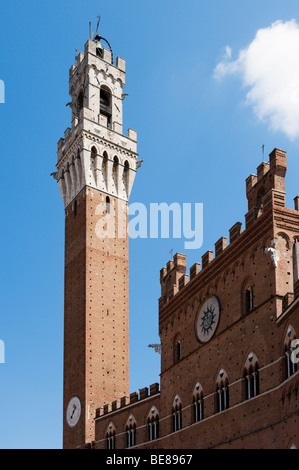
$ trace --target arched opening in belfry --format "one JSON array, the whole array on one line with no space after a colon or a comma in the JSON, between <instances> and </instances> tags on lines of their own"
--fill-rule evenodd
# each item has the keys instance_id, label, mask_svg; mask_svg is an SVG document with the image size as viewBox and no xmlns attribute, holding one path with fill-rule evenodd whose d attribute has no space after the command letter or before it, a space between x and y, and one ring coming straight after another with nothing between
<instances>
[{"instance_id":1,"label":"arched opening in belfry","mask_svg":"<svg viewBox=\"0 0 299 470\"><path fill-rule=\"evenodd\" d=\"M125 190L128 196L129 186L129 169L130 169L128 161L126 160L124 164L124 168L123 179L124 180Z\"/></svg>"},{"instance_id":2,"label":"arched opening in belfry","mask_svg":"<svg viewBox=\"0 0 299 470\"><path fill-rule=\"evenodd\" d=\"M111 92L108 87L104 86L102 86L100 90L100 108L101 122L107 126L109 128L113 127L112 126L112 96Z\"/></svg>"},{"instance_id":3,"label":"arched opening in belfry","mask_svg":"<svg viewBox=\"0 0 299 470\"><path fill-rule=\"evenodd\" d=\"M82 109L84 105L84 92L82 89L79 93L77 103L77 108L78 116L79 114Z\"/></svg>"}]
</instances>

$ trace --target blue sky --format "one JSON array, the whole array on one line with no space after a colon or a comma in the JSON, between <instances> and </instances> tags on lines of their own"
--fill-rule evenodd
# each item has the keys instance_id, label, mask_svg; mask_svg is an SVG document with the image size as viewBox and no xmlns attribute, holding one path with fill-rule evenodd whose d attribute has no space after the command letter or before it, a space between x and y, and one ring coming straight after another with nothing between
<instances>
[{"instance_id":1,"label":"blue sky","mask_svg":"<svg viewBox=\"0 0 299 470\"><path fill-rule=\"evenodd\" d=\"M127 98L124 103L124 129L131 127L138 131L138 151L144 163L135 181L130 202L204 203L204 243L201 250L188 250L188 270L222 236L227 236L229 228L237 221L243 222L246 211L245 180L263 160L261 147L265 144L265 160L275 146L288 151L287 205L293 208L293 198L298 194L299 142L297 123L297 88L299 80L298 54L296 50L299 15L299 6L297 1L216 1L119 1L15 1L3 4L0 17L0 79L5 82L5 104L0 103L1 193L1 298L0 337L6 345L6 363L0 365L0 448L60 448L62 443L62 418L64 210L57 185L50 175L55 169L57 142L70 124L70 109L64 105L68 102L68 70L74 61L75 49L82 52L89 33L89 20L95 28L97 14L102 14L101 33L111 44L115 54L127 59ZM160 357L146 345L159 342L158 325L159 272L170 258L169 250L184 252L183 239L139 239L130 241L130 392L159 381ZM284 91L285 80L269 80L283 73L294 79ZM263 37L272 39L269 55ZM259 30L266 31L261 40L254 41ZM285 27L270 26L280 20ZM294 36L289 35L292 18ZM267 70L261 70L267 56ZM286 56L285 71L280 66ZM220 72L215 76L215 68L220 64ZM294 93L288 93L294 83Z\"/></svg>"}]
</instances>

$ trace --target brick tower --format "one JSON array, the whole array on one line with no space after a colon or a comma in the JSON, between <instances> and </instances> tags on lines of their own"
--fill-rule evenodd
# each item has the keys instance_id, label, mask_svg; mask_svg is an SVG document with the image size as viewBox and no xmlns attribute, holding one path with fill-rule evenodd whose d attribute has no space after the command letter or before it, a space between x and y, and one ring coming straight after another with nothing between
<instances>
[{"instance_id":1,"label":"brick tower","mask_svg":"<svg viewBox=\"0 0 299 470\"><path fill-rule=\"evenodd\" d=\"M128 253L127 216L128 201L138 166L137 157L137 133L130 128L127 137L123 135L122 114L125 80L125 60L118 57L114 66L112 51L101 44L103 38L96 36L85 44L85 52L78 55L69 72L69 92L71 97L72 127L67 129L63 139L59 139L57 170L53 175L58 183L65 208L65 292L64 335L64 399L63 448L78 448L94 440L95 409L129 394L128 279Z\"/></svg>"}]
</instances>

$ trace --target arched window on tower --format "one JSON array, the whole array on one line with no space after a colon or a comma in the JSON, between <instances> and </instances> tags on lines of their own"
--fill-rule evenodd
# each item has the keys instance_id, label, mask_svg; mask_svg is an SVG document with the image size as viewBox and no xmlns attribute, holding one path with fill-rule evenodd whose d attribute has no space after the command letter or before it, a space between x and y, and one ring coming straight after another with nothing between
<instances>
[{"instance_id":1,"label":"arched window on tower","mask_svg":"<svg viewBox=\"0 0 299 470\"><path fill-rule=\"evenodd\" d=\"M101 123L109 128L113 127L112 126L112 97L111 92L108 87L104 86L102 86L100 90L100 113Z\"/></svg>"},{"instance_id":2,"label":"arched window on tower","mask_svg":"<svg viewBox=\"0 0 299 470\"><path fill-rule=\"evenodd\" d=\"M96 147L94 145L91 149L91 166L94 176L95 181L97 184L97 156L98 152Z\"/></svg>"},{"instance_id":3,"label":"arched window on tower","mask_svg":"<svg viewBox=\"0 0 299 470\"><path fill-rule=\"evenodd\" d=\"M112 174L112 178L116 193L117 191L118 193L118 185L119 167L119 160L117 156L114 156L113 163Z\"/></svg>"},{"instance_id":4,"label":"arched window on tower","mask_svg":"<svg viewBox=\"0 0 299 470\"><path fill-rule=\"evenodd\" d=\"M195 388L193 394L193 422L195 423L200 421L204 419L204 398L202 388L200 384L198 383Z\"/></svg>"},{"instance_id":5,"label":"arched window on tower","mask_svg":"<svg viewBox=\"0 0 299 470\"><path fill-rule=\"evenodd\" d=\"M77 103L77 107L78 119L79 117L80 112L83 108L84 104L84 91L85 90L81 89L78 96Z\"/></svg>"},{"instance_id":6,"label":"arched window on tower","mask_svg":"<svg viewBox=\"0 0 299 470\"><path fill-rule=\"evenodd\" d=\"M110 214L111 206L110 208L111 201L110 203L110 198L108 195L106 198L106 213L109 214Z\"/></svg>"},{"instance_id":7,"label":"arched window on tower","mask_svg":"<svg viewBox=\"0 0 299 470\"><path fill-rule=\"evenodd\" d=\"M182 429L182 405L179 397L177 396L176 396L174 401L172 410L173 426L173 432L176 432Z\"/></svg>"},{"instance_id":8,"label":"arched window on tower","mask_svg":"<svg viewBox=\"0 0 299 470\"><path fill-rule=\"evenodd\" d=\"M102 173L106 189L108 189L108 155L106 151L105 150L103 154L102 167Z\"/></svg>"},{"instance_id":9,"label":"arched window on tower","mask_svg":"<svg viewBox=\"0 0 299 470\"><path fill-rule=\"evenodd\" d=\"M130 169L128 161L126 160L124 164L123 180L123 182L124 180L125 190L128 196L129 186L129 169Z\"/></svg>"}]
</instances>

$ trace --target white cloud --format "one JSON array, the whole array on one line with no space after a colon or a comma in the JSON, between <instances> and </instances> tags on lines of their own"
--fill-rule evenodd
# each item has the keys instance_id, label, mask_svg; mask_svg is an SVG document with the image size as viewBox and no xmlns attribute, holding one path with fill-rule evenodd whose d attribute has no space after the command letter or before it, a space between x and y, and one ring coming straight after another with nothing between
<instances>
[{"instance_id":1,"label":"white cloud","mask_svg":"<svg viewBox=\"0 0 299 470\"><path fill-rule=\"evenodd\" d=\"M230 47L226 46L223 60L218 63L214 71L214 77L220 80L229 75L236 75L241 76L244 86L249 89L246 95L246 103L253 107L254 112L259 119L267 122L272 130L284 132L291 140L299 137L299 26L294 19L286 22L278 21L273 23L270 27L258 30L255 37L246 49L240 50L237 60L232 60L232 51Z\"/></svg>"}]
</instances>

